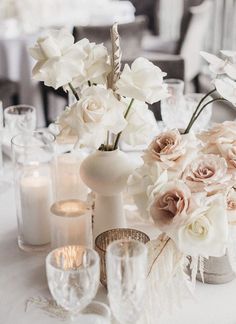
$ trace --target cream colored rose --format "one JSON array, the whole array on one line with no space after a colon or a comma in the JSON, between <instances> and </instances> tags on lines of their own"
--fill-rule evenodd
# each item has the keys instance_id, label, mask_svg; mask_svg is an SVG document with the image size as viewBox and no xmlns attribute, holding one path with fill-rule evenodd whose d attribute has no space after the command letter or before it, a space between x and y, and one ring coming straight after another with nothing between
<instances>
[{"instance_id":1,"label":"cream colored rose","mask_svg":"<svg viewBox=\"0 0 236 324\"><path fill-rule=\"evenodd\" d=\"M134 197L134 201L137 206L141 217L146 219L149 218L148 208L149 198L149 189L153 187L158 180L158 183L166 183L168 179L166 173L163 173L158 162L151 162L145 163L134 171L133 173L129 178L127 184L129 193Z\"/></svg>"},{"instance_id":2,"label":"cream colored rose","mask_svg":"<svg viewBox=\"0 0 236 324\"><path fill-rule=\"evenodd\" d=\"M122 133L121 139L126 143L133 146L142 145L148 145L153 138L157 131L157 125L156 120L152 111L148 109L148 105L142 102L135 100L127 117L127 121L128 123L126 127ZM128 103L127 100L125 100L127 107Z\"/></svg>"},{"instance_id":3,"label":"cream colored rose","mask_svg":"<svg viewBox=\"0 0 236 324\"><path fill-rule=\"evenodd\" d=\"M199 148L198 143L196 139L193 134L181 135L178 130L170 130L172 131L167 131L160 134L155 138L149 146L145 153L143 157L145 161L158 161L163 169L167 169L170 177L172 172L175 177L181 175L187 164L191 162L197 154Z\"/></svg>"},{"instance_id":4,"label":"cream colored rose","mask_svg":"<svg viewBox=\"0 0 236 324\"><path fill-rule=\"evenodd\" d=\"M224 199L223 197L218 195L216 198L212 197L210 198L209 202L205 201L205 206L195 209L189 216L187 223L168 234L173 239L180 250L187 255L196 256L200 255L206 257L212 256L219 257L225 254L226 249L228 242L228 222Z\"/></svg>"},{"instance_id":5,"label":"cream colored rose","mask_svg":"<svg viewBox=\"0 0 236 324\"><path fill-rule=\"evenodd\" d=\"M201 192L205 190L209 192L219 190L223 187L227 186L228 181L230 180L231 176L227 174L227 165L225 159L216 155L210 154L206 154L200 156L196 159L189 165L187 167L183 174L182 180L188 185L192 192Z\"/></svg>"},{"instance_id":6,"label":"cream colored rose","mask_svg":"<svg viewBox=\"0 0 236 324\"><path fill-rule=\"evenodd\" d=\"M143 57L139 57L132 63L131 68L126 64L117 83L117 93L124 97L133 98L141 101L146 102L151 104L160 100L168 96L167 89L166 85L163 82L163 78L166 74L161 71L161 69L156 66L151 62Z\"/></svg>"},{"instance_id":7,"label":"cream colored rose","mask_svg":"<svg viewBox=\"0 0 236 324\"><path fill-rule=\"evenodd\" d=\"M105 142L107 131L117 134L125 128L127 123L123 115L125 106L116 99L112 91L98 86L93 86L83 90L80 100L73 105L59 116L58 123L65 127L70 128L76 132L78 137L78 145L99 148L100 145Z\"/></svg>"},{"instance_id":8,"label":"cream colored rose","mask_svg":"<svg viewBox=\"0 0 236 324\"><path fill-rule=\"evenodd\" d=\"M85 56L83 52L74 43L74 38L71 33L64 29L59 30L51 30L47 32L45 36L39 38L35 46L29 49L31 55L34 59L38 61L33 69L33 76L36 80L40 81L44 81L45 85L54 87L56 89L67 84L72 81L72 79L83 72L84 65L83 60Z\"/></svg>"},{"instance_id":9,"label":"cream colored rose","mask_svg":"<svg viewBox=\"0 0 236 324\"><path fill-rule=\"evenodd\" d=\"M180 179L175 181L171 181L153 190L152 194L150 196L150 201L149 208L150 214L154 222L158 227L159 229L168 234L168 232L177 226L179 226L185 222L188 216L188 211L190 207L191 192L187 186Z\"/></svg>"},{"instance_id":10,"label":"cream colored rose","mask_svg":"<svg viewBox=\"0 0 236 324\"><path fill-rule=\"evenodd\" d=\"M80 88L85 84L89 82L92 84L106 84L106 80L107 76L111 70L110 60L108 54L106 47L103 46L103 44L98 44L92 43L87 39L85 38L74 44L83 53L84 57L83 62L83 68L82 73L74 78L72 83L75 88Z\"/></svg>"}]
</instances>

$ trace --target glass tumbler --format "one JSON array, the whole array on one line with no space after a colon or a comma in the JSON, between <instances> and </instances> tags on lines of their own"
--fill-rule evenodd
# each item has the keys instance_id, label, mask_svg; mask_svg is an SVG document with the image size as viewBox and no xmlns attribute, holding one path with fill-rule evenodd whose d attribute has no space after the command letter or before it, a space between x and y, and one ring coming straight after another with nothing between
<instances>
[{"instance_id":1,"label":"glass tumbler","mask_svg":"<svg viewBox=\"0 0 236 324\"><path fill-rule=\"evenodd\" d=\"M15 185L15 193L17 214L18 230L18 244L21 249L29 251L40 250L44 249L50 241L50 208L53 199L52 184L52 174L51 167L54 155L54 148L53 144L55 139L54 136L46 132L36 131L32 133L22 133L12 138L12 152L14 165Z\"/></svg>"},{"instance_id":2,"label":"glass tumbler","mask_svg":"<svg viewBox=\"0 0 236 324\"><path fill-rule=\"evenodd\" d=\"M184 108L185 104L183 92L184 92L184 81L179 79L165 79L164 82L167 86L168 94L169 92L169 97L166 98L161 101L161 113L162 119L164 123L167 127L171 129L176 128L181 128L183 127L182 122L182 120L185 116L185 110Z\"/></svg>"},{"instance_id":3,"label":"glass tumbler","mask_svg":"<svg viewBox=\"0 0 236 324\"><path fill-rule=\"evenodd\" d=\"M14 105L16 106L11 106L5 109L4 111L5 129L9 136L13 137L15 135L23 131L32 131L36 129L36 110L33 106L25 105Z\"/></svg>"},{"instance_id":4,"label":"glass tumbler","mask_svg":"<svg viewBox=\"0 0 236 324\"><path fill-rule=\"evenodd\" d=\"M49 288L52 295L58 304L68 311L72 320L76 319L81 311L89 304L95 296L99 285L99 257L96 251L79 245L73 245L69 246L65 246L52 251L46 258L46 269Z\"/></svg>"},{"instance_id":5,"label":"glass tumbler","mask_svg":"<svg viewBox=\"0 0 236 324\"><path fill-rule=\"evenodd\" d=\"M111 309L114 316L119 323L126 324L132 324L137 322L141 314L144 303L146 287L147 267L147 247L141 242L130 240L122 240L118 241L115 241L108 246L106 258L107 272L107 278L108 296Z\"/></svg>"}]
</instances>

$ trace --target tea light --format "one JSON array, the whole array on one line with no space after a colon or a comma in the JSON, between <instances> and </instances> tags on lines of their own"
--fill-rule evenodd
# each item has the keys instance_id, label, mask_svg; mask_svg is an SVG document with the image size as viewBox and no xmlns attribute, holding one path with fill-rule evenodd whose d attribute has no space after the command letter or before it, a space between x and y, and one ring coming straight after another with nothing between
<instances>
[{"instance_id":1,"label":"tea light","mask_svg":"<svg viewBox=\"0 0 236 324\"><path fill-rule=\"evenodd\" d=\"M79 172L81 163L85 156L79 156L73 153L67 153L61 155L57 157L56 162L55 168L56 190L56 200L75 199L79 199L85 201L87 200L87 196L89 191L88 187L82 182Z\"/></svg>"},{"instance_id":2,"label":"tea light","mask_svg":"<svg viewBox=\"0 0 236 324\"><path fill-rule=\"evenodd\" d=\"M53 204L51 208L51 244L53 248L59 247L67 245L76 245L91 246L92 240L91 211L85 203L79 200L73 199L67 200L59 201Z\"/></svg>"},{"instance_id":3,"label":"tea light","mask_svg":"<svg viewBox=\"0 0 236 324\"><path fill-rule=\"evenodd\" d=\"M51 182L50 178L44 176L40 176L36 171L33 175L29 176L22 177L20 184L20 199L21 203L22 225L22 233L24 240L27 244L34 245L42 245L50 243L50 221L49 217L50 207L52 199Z\"/></svg>"}]
</instances>

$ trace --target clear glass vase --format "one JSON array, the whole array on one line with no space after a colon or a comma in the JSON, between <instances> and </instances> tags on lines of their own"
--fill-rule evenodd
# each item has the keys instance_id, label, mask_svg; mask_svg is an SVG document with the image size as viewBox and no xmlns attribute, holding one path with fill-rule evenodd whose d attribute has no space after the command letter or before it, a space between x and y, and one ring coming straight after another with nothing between
<instances>
[{"instance_id":1,"label":"clear glass vase","mask_svg":"<svg viewBox=\"0 0 236 324\"><path fill-rule=\"evenodd\" d=\"M12 140L12 152L14 164L15 182L16 205L18 228L18 244L21 249L28 251L44 250L50 242L50 208L53 199L52 180L52 163L54 155L54 150L53 145L55 138L51 133L37 131L32 133L23 133L15 136Z\"/></svg>"},{"instance_id":2,"label":"clear glass vase","mask_svg":"<svg viewBox=\"0 0 236 324\"><path fill-rule=\"evenodd\" d=\"M182 121L184 113L184 107L185 103L184 96L184 81L183 81L179 79L167 79L163 81L167 86L168 94L169 92L169 97L166 98L161 101L161 113L162 119L167 128L173 129L174 128L183 128Z\"/></svg>"}]
</instances>

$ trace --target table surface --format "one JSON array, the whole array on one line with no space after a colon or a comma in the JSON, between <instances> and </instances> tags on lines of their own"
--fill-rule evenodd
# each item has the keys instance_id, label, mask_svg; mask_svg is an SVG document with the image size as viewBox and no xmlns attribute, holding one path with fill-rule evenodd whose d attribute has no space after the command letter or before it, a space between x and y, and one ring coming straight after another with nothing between
<instances>
[{"instance_id":1,"label":"table surface","mask_svg":"<svg viewBox=\"0 0 236 324\"><path fill-rule=\"evenodd\" d=\"M45 260L46 252L34 253L27 253L22 251L18 248L16 239L17 235L17 228L13 186L11 177L11 170L7 164L3 179L11 179L5 186L0 178L0 323L9 324L48 324L61 323L58 319L53 318L37 307L31 305L25 312L25 305L28 298L35 297L50 297L47 285L45 269ZM184 301L181 309L174 310L172 314L164 313L156 324L236 324L236 280L229 283L221 285L212 285L197 283L195 298ZM152 229L148 226L143 224L132 222L134 228L141 229L152 237L155 237L156 229ZM106 302L106 294L105 289L101 286L95 299ZM76 324L86 324L77 320Z\"/></svg>"}]
</instances>

